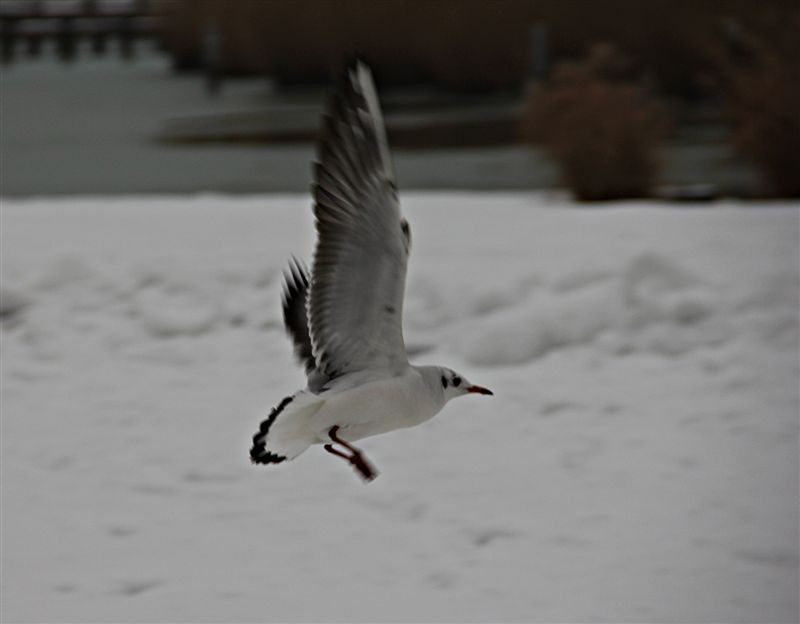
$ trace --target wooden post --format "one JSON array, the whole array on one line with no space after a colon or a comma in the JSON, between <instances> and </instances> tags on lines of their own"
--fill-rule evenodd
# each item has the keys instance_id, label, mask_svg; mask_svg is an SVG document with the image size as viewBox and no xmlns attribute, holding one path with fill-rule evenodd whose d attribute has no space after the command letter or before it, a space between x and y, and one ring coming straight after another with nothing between
<instances>
[{"instance_id":1,"label":"wooden post","mask_svg":"<svg viewBox=\"0 0 800 624\"><path fill-rule=\"evenodd\" d=\"M206 87L207 93L211 96L215 95L219 92L221 85L221 61L222 33L218 23L215 18L209 18L204 25L202 38L203 62L206 79Z\"/></svg>"},{"instance_id":2,"label":"wooden post","mask_svg":"<svg viewBox=\"0 0 800 624\"><path fill-rule=\"evenodd\" d=\"M96 0L84 0L82 10L84 16L88 18L86 23L89 24L88 31L88 36L91 42L91 50L93 55L100 56L106 51L106 36L105 29L99 17L100 13L98 9Z\"/></svg>"},{"instance_id":3,"label":"wooden post","mask_svg":"<svg viewBox=\"0 0 800 624\"><path fill-rule=\"evenodd\" d=\"M119 32L120 50L121 57L127 60L133 59L133 37L132 18L128 16L123 16L120 20Z\"/></svg>"},{"instance_id":4,"label":"wooden post","mask_svg":"<svg viewBox=\"0 0 800 624\"><path fill-rule=\"evenodd\" d=\"M60 59L64 62L70 62L74 60L76 48L76 36L74 28L74 19L71 17L61 17L59 21L58 33L56 37L57 47L57 53Z\"/></svg>"},{"instance_id":5,"label":"wooden post","mask_svg":"<svg viewBox=\"0 0 800 624\"><path fill-rule=\"evenodd\" d=\"M26 51L29 57L38 58L41 54L42 44L47 35L41 31L45 30L43 27L39 29L33 28L33 32L29 32L25 33ZM42 16L42 4L41 0L37 0L33 5L33 9L32 14L35 16Z\"/></svg>"},{"instance_id":6,"label":"wooden post","mask_svg":"<svg viewBox=\"0 0 800 624\"><path fill-rule=\"evenodd\" d=\"M529 27L530 78L535 81L541 81L546 78L549 70L549 47L548 26L543 23L535 23Z\"/></svg>"},{"instance_id":7,"label":"wooden post","mask_svg":"<svg viewBox=\"0 0 800 624\"><path fill-rule=\"evenodd\" d=\"M101 56L107 51L107 34L102 26L98 26L95 31L91 36L91 47L92 53L96 56Z\"/></svg>"},{"instance_id":8,"label":"wooden post","mask_svg":"<svg viewBox=\"0 0 800 624\"><path fill-rule=\"evenodd\" d=\"M18 25L16 19L8 17L1 19L0 28L0 36L2 39L2 62L5 64L12 62L14 57Z\"/></svg>"},{"instance_id":9,"label":"wooden post","mask_svg":"<svg viewBox=\"0 0 800 624\"><path fill-rule=\"evenodd\" d=\"M29 57L33 58L37 58L41 55L42 42L43 36L38 32L28 32L25 36L26 52Z\"/></svg>"}]
</instances>

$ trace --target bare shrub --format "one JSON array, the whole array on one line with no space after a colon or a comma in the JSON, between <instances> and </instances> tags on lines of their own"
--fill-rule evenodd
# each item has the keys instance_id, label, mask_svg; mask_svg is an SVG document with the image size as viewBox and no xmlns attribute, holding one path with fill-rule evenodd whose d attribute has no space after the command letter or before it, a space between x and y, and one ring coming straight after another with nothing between
<instances>
[{"instance_id":1,"label":"bare shrub","mask_svg":"<svg viewBox=\"0 0 800 624\"><path fill-rule=\"evenodd\" d=\"M779 11L763 14L760 22L748 24L748 30L741 29L735 21L727 24L727 45L717 45L714 50L716 72L710 83L721 93L725 110L732 127L731 138L736 149L759 169L773 192L781 196L800 197L800 9L791 12Z\"/></svg>"},{"instance_id":2,"label":"bare shrub","mask_svg":"<svg viewBox=\"0 0 800 624\"><path fill-rule=\"evenodd\" d=\"M658 146L668 127L664 110L648 98L646 92L633 78L627 60L608 45L598 44L592 48L586 59L576 62L561 63L556 69L552 79L537 92L532 93L522 123L522 135L525 140L541 143L559 164L565 181L580 200L591 201L650 196L655 183L659 167Z\"/></svg>"}]
</instances>

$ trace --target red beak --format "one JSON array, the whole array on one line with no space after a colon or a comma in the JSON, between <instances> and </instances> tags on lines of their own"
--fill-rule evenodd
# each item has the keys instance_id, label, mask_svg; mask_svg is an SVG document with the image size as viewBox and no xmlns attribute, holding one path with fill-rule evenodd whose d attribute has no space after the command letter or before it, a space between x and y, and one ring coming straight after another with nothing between
<instances>
[{"instance_id":1,"label":"red beak","mask_svg":"<svg viewBox=\"0 0 800 624\"><path fill-rule=\"evenodd\" d=\"M474 385L467 388L467 393L476 393L488 395L493 395L493 392L486 388Z\"/></svg>"}]
</instances>

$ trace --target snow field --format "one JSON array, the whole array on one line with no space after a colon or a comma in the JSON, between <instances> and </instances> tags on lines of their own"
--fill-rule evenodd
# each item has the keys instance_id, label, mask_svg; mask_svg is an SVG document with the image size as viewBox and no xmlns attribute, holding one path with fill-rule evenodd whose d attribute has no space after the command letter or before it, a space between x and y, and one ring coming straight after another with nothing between
<instances>
[{"instance_id":1,"label":"snow field","mask_svg":"<svg viewBox=\"0 0 800 624\"><path fill-rule=\"evenodd\" d=\"M3 621L762 621L796 621L798 614L798 210L789 203L673 210L656 203L627 203L601 209L577 209L560 195L432 193L402 196L413 239L405 312L406 340L416 362L445 364L495 391L495 397L461 398L424 426L362 441L360 445L382 474L365 488L343 463L313 449L293 463L272 469L249 466L249 439L266 410L304 383L280 321L280 272L291 252L309 260L314 233L307 196L218 196L2 201L2 383Z\"/></svg>"}]
</instances>

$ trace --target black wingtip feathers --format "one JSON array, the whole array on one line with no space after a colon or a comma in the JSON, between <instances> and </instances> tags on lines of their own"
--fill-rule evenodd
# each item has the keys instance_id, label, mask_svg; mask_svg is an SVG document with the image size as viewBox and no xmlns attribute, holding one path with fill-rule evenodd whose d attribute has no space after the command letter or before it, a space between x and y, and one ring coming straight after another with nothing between
<instances>
[{"instance_id":1,"label":"black wingtip feathers","mask_svg":"<svg viewBox=\"0 0 800 624\"><path fill-rule=\"evenodd\" d=\"M250 459L252 464L277 464L286 460L286 457L266 450L267 435L271 426L277 417L293 399L293 395L283 399L271 412L267 419L262 422L259 427L259 431L253 436L253 445L250 451Z\"/></svg>"}]
</instances>

